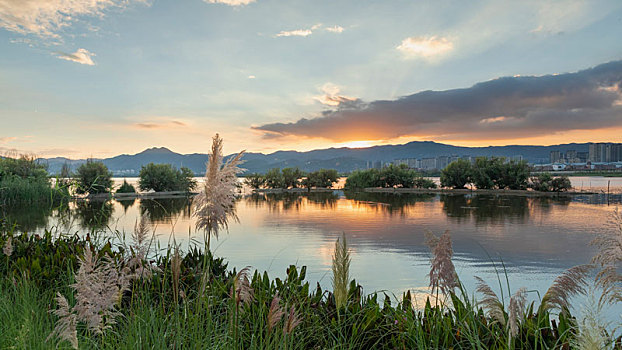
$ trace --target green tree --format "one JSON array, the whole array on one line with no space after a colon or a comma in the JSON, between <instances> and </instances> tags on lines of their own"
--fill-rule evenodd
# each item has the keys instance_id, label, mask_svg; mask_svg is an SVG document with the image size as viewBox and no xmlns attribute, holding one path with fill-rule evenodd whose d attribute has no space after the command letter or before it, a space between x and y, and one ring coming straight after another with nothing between
<instances>
[{"instance_id":1,"label":"green tree","mask_svg":"<svg viewBox=\"0 0 622 350\"><path fill-rule=\"evenodd\" d=\"M281 171L283 179L283 188L294 188L299 187L300 183L300 179L303 175L302 171L298 168L294 168L283 168Z\"/></svg>"},{"instance_id":2,"label":"green tree","mask_svg":"<svg viewBox=\"0 0 622 350\"><path fill-rule=\"evenodd\" d=\"M420 177L420 174L413 170L408 168L406 165L402 164L398 166L392 164L380 170L379 179L381 187L386 187L390 188L395 187L412 188L414 185L414 181L416 177Z\"/></svg>"},{"instance_id":3,"label":"green tree","mask_svg":"<svg viewBox=\"0 0 622 350\"><path fill-rule=\"evenodd\" d=\"M91 194L106 193L110 191L113 183L112 178L112 174L104 164L100 161L94 161L89 159L78 168L76 173L77 187L76 192L80 194L87 193Z\"/></svg>"},{"instance_id":4,"label":"green tree","mask_svg":"<svg viewBox=\"0 0 622 350\"><path fill-rule=\"evenodd\" d=\"M124 179L123 183L116 191L116 193L135 193L136 191L134 186L130 184Z\"/></svg>"},{"instance_id":5,"label":"green tree","mask_svg":"<svg viewBox=\"0 0 622 350\"><path fill-rule=\"evenodd\" d=\"M449 164L446 168L441 171L440 181L442 187L456 188L457 189L462 188L466 188L467 184L471 183L472 166L470 161L463 159L459 159Z\"/></svg>"},{"instance_id":6,"label":"green tree","mask_svg":"<svg viewBox=\"0 0 622 350\"><path fill-rule=\"evenodd\" d=\"M347 177L345 185L345 189L353 190L356 189L361 189L373 187L380 187L380 175L378 169L369 169L365 170L355 170Z\"/></svg>"},{"instance_id":7,"label":"green tree","mask_svg":"<svg viewBox=\"0 0 622 350\"><path fill-rule=\"evenodd\" d=\"M489 158L485 157L477 157L472 170L472 181L478 189L493 189L497 187L497 184L502 175L504 164L504 158L493 157Z\"/></svg>"},{"instance_id":8,"label":"green tree","mask_svg":"<svg viewBox=\"0 0 622 350\"><path fill-rule=\"evenodd\" d=\"M332 187L333 183L337 182L339 177L337 170L333 169L321 169L316 171L308 173L306 178L303 181L303 186L307 188L313 188L311 187L320 188L328 188Z\"/></svg>"},{"instance_id":9,"label":"green tree","mask_svg":"<svg viewBox=\"0 0 622 350\"><path fill-rule=\"evenodd\" d=\"M268 188L284 188L284 179L280 169L278 168L274 168L267 171L264 177L265 179L265 183Z\"/></svg>"},{"instance_id":10,"label":"green tree","mask_svg":"<svg viewBox=\"0 0 622 350\"><path fill-rule=\"evenodd\" d=\"M504 163L501 168L500 177L497 182L497 186L500 188L508 188L514 190L523 190L528 187L531 170L527 162L525 161L515 161L511 160L511 161Z\"/></svg>"},{"instance_id":11,"label":"green tree","mask_svg":"<svg viewBox=\"0 0 622 350\"><path fill-rule=\"evenodd\" d=\"M254 173L247 175L245 178L245 184L253 189L259 189L265 186L266 182L265 178L261 174L255 173Z\"/></svg>"},{"instance_id":12,"label":"green tree","mask_svg":"<svg viewBox=\"0 0 622 350\"><path fill-rule=\"evenodd\" d=\"M553 177L550 173L542 173L537 176L531 178L530 187L536 191L547 192L564 192L570 190L572 186L568 176Z\"/></svg>"},{"instance_id":13,"label":"green tree","mask_svg":"<svg viewBox=\"0 0 622 350\"><path fill-rule=\"evenodd\" d=\"M142 167L139 176L139 188L143 191L147 191L152 190L156 192L171 191L183 191L190 192L196 185L196 181L193 179L194 175L190 169L183 167L181 169L177 169L169 164L158 164L150 163Z\"/></svg>"}]
</instances>

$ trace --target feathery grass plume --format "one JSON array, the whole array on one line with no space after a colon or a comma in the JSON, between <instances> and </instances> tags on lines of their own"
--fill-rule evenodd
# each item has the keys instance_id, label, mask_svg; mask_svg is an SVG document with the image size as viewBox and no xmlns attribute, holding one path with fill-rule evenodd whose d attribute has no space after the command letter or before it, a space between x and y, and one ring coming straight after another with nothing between
<instances>
[{"instance_id":1,"label":"feathery grass plume","mask_svg":"<svg viewBox=\"0 0 622 350\"><path fill-rule=\"evenodd\" d=\"M524 287L522 287L510 298L508 314L508 327L511 337L516 337L518 334L520 322L523 320L526 301L527 289Z\"/></svg>"},{"instance_id":2,"label":"feathery grass plume","mask_svg":"<svg viewBox=\"0 0 622 350\"><path fill-rule=\"evenodd\" d=\"M140 221L136 222L131 238L132 238L132 246L133 254L127 262L127 267L135 272L130 277L133 279L139 279L144 278L148 279L152 277L153 272L158 270L158 268L152 265L147 261L150 245L150 241L148 238L148 221L149 221L147 213L144 213L141 217Z\"/></svg>"},{"instance_id":3,"label":"feathery grass plume","mask_svg":"<svg viewBox=\"0 0 622 350\"><path fill-rule=\"evenodd\" d=\"M92 254L90 247L86 247L84 255L80 260L80 267L75 277L76 282L70 286L76 291L76 303L73 308L79 321L86 323L88 328L99 334L116 323L115 318L120 315L115 308L120 302L123 291L127 290L129 286L128 281L123 272L118 270L112 261L107 259L102 261Z\"/></svg>"},{"instance_id":4,"label":"feathery grass plume","mask_svg":"<svg viewBox=\"0 0 622 350\"><path fill-rule=\"evenodd\" d=\"M74 349L78 349L77 328L77 316L72 311L66 298L57 292L56 301L59 307L55 310L51 310L52 313L59 318L52 333L47 337L46 341L49 341L53 336L57 336L60 340L66 340L71 344Z\"/></svg>"},{"instance_id":5,"label":"feathery grass plume","mask_svg":"<svg viewBox=\"0 0 622 350\"><path fill-rule=\"evenodd\" d=\"M337 309L344 307L346 305L348 296L348 286L350 278L349 272L351 260L350 257L350 252L348 248L345 233L343 233L341 240L338 238L335 244L334 254L332 258L332 266L333 278L332 276L333 293Z\"/></svg>"},{"instance_id":6,"label":"feathery grass plume","mask_svg":"<svg viewBox=\"0 0 622 350\"><path fill-rule=\"evenodd\" d=\"M599 318L602 313L602 304L598 301L591 290L588 295L587 302L582 308L581 313L581 318L577 325L576 336L571 339L571 343L572 348L581 349L605 349L612 348L608 346L612 341L607 336L607 325Z\"/></svg>"},{"instance_id":7,"label":"feathery grass plume","mask_svg":"<svg viewBox=\"0 0 622 350\"><path fill-rule=\"evenodd\" d=\"M499 300L498 296L494 292L479 276L474 276L477 281L477 287L476 291L484 295L484 297L479 303L484 309L491 318L503 326L507 325L506 324L505 314L503 304Z\"/></svg>"},{"instance_id":8,"label":"feathery grass plume","mask_svg":"<svg viewBox=\"0 0 622 350\"><path fill-rule=\"evenodd\" d=\"M231 293L235 298L236 306L243 302L247 304L253 301L254 297L254 290L250 286L250 282L248 277L250 270L250 265L241 270L236 274L232 288Z\"/></svg>"},{"instance_id":9,"label":"feathery grass plume","mask_svg":"<svg viewBox=\"0 0 622 350\"><path fill-rule=\"evenodd\" d=\"M79 257L79 268L75 276L75 283L69 286L75 291L76 304L70 309L66 299L59 294L57 298L58 309L51 312L60 317L53 332L50 336L57 335L64 339L68 339L73 342L70 338L77 322L84 322L88 329L99 335L116 323L116 317L121 314L115 308L120 304L122 293L129 289L129 279L127 275L127 271L118 269L112 261L108 259L101 261L92 253L91 246L86 246L83 256Z\"/></svg>"},{"instance_id":10,"label":"feathery grass plume","mask_svg":"<svg viewBox=\"0 0 622 350\"><path fill-rule=\"evenodd\" d=\"M4 255L11 257L13 250L12 240L12 237L9 236L4 245L3 250Z\"/></svg>"},{"instance_id":11,"label":"feathery grass plume","mask_svg":"<svg viewBox=\"0 0 622 350\"><path fill-rule=\"evenodd\" d=\"M291 334L294 330L302 321L295 312L294 306L291 306L287 319L287 320L282 331L286 334Z\"/></svg>"},{"instance_id":12,"label":"feathery grass plume","mask_svg":"<svg viewBox=\"0 0 622 350\"><path fill-rule=\"evenodd\" d=\"M268 328L270 332L274 329L276 325L280 322L285 313L280 305L280 299L277 293L274 297L271 303L270 308L268 314Z\"/></svg>"},{"instance_id":13,"label":"feathery grass plume","mask_svg":"<svg viewBox=\"0 0 622 350\"><path fill-rule=\"evenodd\" d=\"M171 258L171 271L173 290L173 295L175 303L177 304L179 299L181 266L182 260L179 247L174 240L173 246L174 244L173 254Z\"/></svg>"},{"instance_id":14,"label":"feathery grass plume","mask_svg":"<svg viewBox=\"0 0 622 350\"><path fill-rule=\"evenodd\" d=\"M440 291L442 294L446 294L457 286L457 275L452 260L453 252L451 238L449 231L445 231L441 237L437 239L433 234L426 240L426 244L430 247L433 256L432 258L429 276L430 280L430 286L434 292L434 290Z\"/></svg>"},{"instance_id":15,"label":"feathery grass plume","mask_svg":"<svg viewBox=\"0 0 622 350\"><path fill-rule=\"evenodd\" d=\"M195 210L193 215L197 218L196 227L200 230L204 230L207 236L207 246L209 249L209 242L212 235L217 238L220 230L228 228L229 219L237 220L237 216L235 212L235 197L237 186L237 173L244 170L237 166L242 163L241 158L244 152L242 151L228 161L223 165L222 145L223 141L217 133L213 139L212 147L206 167L205 182L202 191L195 197L194 202Z\"/></svg>"},{"instance_id":16,"label":"feathery grass plume","mask_svg":"<svg viewBox=\"0 0 622 350\"><path fill-rule=\"evenodd\" d=\"M605 302L614 303L622 301L622 275L617 272L618 268L622 265L622 213L619 208L615 208L610 217L608 223L609 229L599 234L592 240L591 245L598 247L598 252L591 261L601 267L596 277L597 285L602 288L603 293L600 299L601 303Z\"/></svg>"},{"instance_id":17,"label":"feathery grass plume","mask_svg":"<svg viewBox=\"0 0 622 350\"><path fill-rule=\"evenodd\" d=\"M541 307L547 310L556 308L562 310L569 308L569 300L573 295L585 293L586 282L587 275L592 268L590 264L575 266L567 270L555 279L553 283L544 295L542 299Z\"/></svg>"}]
</instances>

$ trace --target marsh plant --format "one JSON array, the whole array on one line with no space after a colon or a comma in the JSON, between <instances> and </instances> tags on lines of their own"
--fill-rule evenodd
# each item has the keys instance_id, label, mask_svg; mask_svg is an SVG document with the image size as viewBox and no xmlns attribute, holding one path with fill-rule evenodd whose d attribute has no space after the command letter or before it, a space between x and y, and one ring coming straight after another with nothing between
<instances>
[{"instance_id":1,"label":"marsh plant","mask_svg":"<svg viewBox=\"0 0 622 350\"><path fill-rule=\"evenodd\" d=\"M235 209L235 201L237 188L237 174L244 170L238 167L242 162L243 151L232 157L228 161L223 163L223 155L222 153L223 141L217 133L213 138L212 146L208 161L206 165L206 170L203 188L194 200L194 215L196 218L196 228L206 234L207 249L209 249L210 241L212 235L217 238L221 230L227 229L229 220L238 220Z\"/></svg>"},{"instance_id":2,"label":"marsh plant","mask_svg":"<svg viewBox=\"0 0 622 350\"><path fill-rule=\"evenodd\" d=\"M343 308L346 306L348 295L348 286L350 282L350 273L349 273L351 261L350 252L347 243L345 233L343 233L341 239L338 238L335 244L334 253L332 259L332 272L333 274L332 279L333 293L335 301L335 304L338 310Z\"/></svg>"}]
</instances>

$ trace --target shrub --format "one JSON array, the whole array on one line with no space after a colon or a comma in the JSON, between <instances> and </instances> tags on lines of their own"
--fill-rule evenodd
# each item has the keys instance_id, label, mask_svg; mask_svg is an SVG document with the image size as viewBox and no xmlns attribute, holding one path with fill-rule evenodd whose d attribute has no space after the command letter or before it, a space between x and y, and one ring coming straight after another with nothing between
<instances>
[{"instance_id":1,"label":"shrub","mask_svg":"<svg viewBox=\"0 0 622 350\"><path fill-rule=\"evenodd\" d=\"M472 169L471 162L467 160L463 159L459 159L449 164L446 168L441 171L440 181L442 187L447 187L459 189L460 188L466 188L467 184L471 183L471 177Z\"/></svg>"},{"instance_id":2,"label":"shrub","mask_svg":"<svg viewBox=\"0 0 622 350\"><path fill-rule=\"evenodd\" d=\"M413 182L413 186L414 188L433 189L437 188L437 187L436 183L432 180L427 178L420 177L416 178L415 178Z\"/></svg>"},{"instance_id":3,"label":"shrub","mask_svg":"<svg viewBox=\"0 0 622 350\"><path fill-rule=\"evenodd\" d=\"M568 177L564 175L559 177L554 177L549 173L542 173L537 176L531 178L530 187L536 191L547 192L562 192L570 190L572 188L571 183Z\"/></svg>"},{"instance_id":4,"label":"shrub","mask_svg":"<svg viewBox=\"0 0 622 350\"><path fill-rule=\"evenodd\" d=\"M112 174L102 162L98 161L89 160L87 162L82 164L77 170L76 176L77 180L77 187L76 192L81 194L86 193L92 194L109 192L113 184L112 178Z\"/></svg>"},{"instance_id":5,"label":"shrub","mask_svg":"<svg viewBox=\"0 0 622 350\"><path fill-rule=\"evenodd\" d=\"M124 179L123 184L117 189L116 193L135 193L136 191L134 186L130 184Z\"/></svg>"},{"instance_id":6,"label":"shrub","mask_svg":"<svg viewBox=\"0 0 622 350\"><path fill-rule=\"evenodd\" d=\"M69 195L68 184L57 182L55 187L52 188L45 165L38 163L34 157L22 156L19 158L0 158L0 203L8 204L25 203L54 203L61 199L65 198Z\"/></svg>"},{"instance_id":7,"label":"shrub","mask_svg":"<svg viewBox=\"0 0 622 350\"><path fill-rule=\"evenodd\" d=\"M139 190L146 191L152 190L156 192L171 191L183 191L188 192L196 187L196 181L193 179L194 175L190 169L183 167L181 169L177 169L169 164L158 164L150 163L142 167L139 176Z\"/></svg>"}]
</instances>

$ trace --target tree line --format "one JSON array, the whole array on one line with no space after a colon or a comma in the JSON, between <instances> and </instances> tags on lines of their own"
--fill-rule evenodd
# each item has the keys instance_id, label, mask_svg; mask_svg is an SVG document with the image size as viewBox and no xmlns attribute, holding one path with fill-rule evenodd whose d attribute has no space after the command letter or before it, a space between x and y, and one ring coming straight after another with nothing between
<instances>
[{"instance_id":1,"label":"tree line","mask_svg":"<svg viewBox=\"0 0 622 350\"><path fill-rule=\"evenodd\" d=\"M462 158L451 163L441 171L440 181L442 187L458 189L472 185L479 189L497 189L526 190L530 188L537 191L548 192L561 192L566 191L572 188L570 180L567 176L554 177L549 173L544 173L534 176L531 173L531 168L526 161L517 161L511 160L507 161L504 157L477 157L473 163Z\"/></svg>"}]
</instances>

